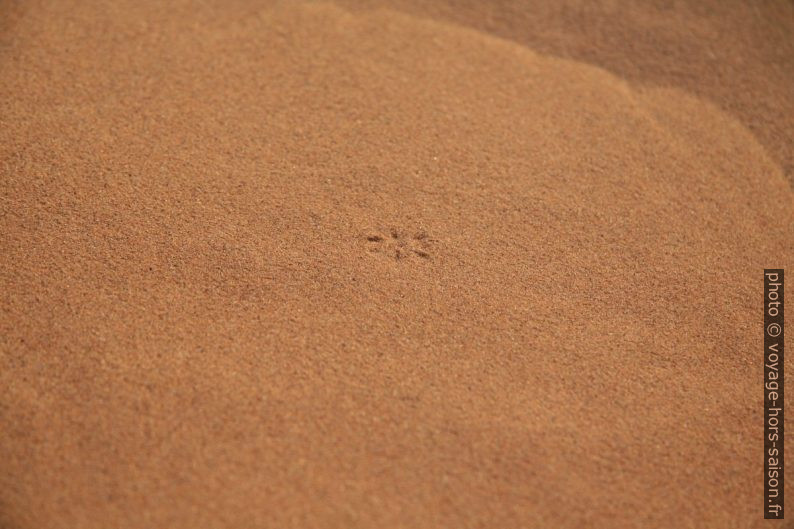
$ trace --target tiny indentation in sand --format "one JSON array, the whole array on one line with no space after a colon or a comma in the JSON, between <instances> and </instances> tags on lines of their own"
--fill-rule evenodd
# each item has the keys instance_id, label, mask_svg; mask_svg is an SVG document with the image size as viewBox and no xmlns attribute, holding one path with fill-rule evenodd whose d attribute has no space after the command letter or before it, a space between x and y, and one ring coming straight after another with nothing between
<instances>
[{"instance_id":1,"label":"tiny indentation in sand","mask_svg":"<svg viewBox=\"0 0 794 529\"><path fill-rule=\"evenodd\" d=\"M387 236L374 233L366 236L366 241L370 243L378 243L373 245L368 245L368 250L373 253L380 253L391 257L395 260L400 261L404 260L412 256L415 256L426 260L431 259L430 246L436 241L430 238L424 230L418 231L411 235L407 235L410 231L394 228L390 228Z\"/></svg>"}]
</instances>

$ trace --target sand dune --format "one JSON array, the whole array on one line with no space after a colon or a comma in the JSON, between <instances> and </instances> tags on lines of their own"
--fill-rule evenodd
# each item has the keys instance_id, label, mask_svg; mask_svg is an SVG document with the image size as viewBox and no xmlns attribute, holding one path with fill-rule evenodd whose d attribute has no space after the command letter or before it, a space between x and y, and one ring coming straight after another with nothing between
<instances>
[{"instance_id":1,"label":"sand dune","mask_svg":"<svg viewBox=\"0 0 794 529\"><path fill-rule=\"evenodd\" d=\"M633 83L682 89L711 102L741 121L756 137L787 176L790 183L794 183L794 101L791 95L794 85L794 3L774 0L724 2L720 0L612 0L593 2L578 0L489 0L337 0L338 4L354 10L368 10L383 7L470 27L508 39L549 55L582 61L599 66Z\"/></svg>"},{"instance_id":2,"label":"sand dune","mask_svg":"<svg viewBox=\"0 0 794 529\"><path fill-rule=\"evenodd\" d=\"M794 196L781 161L742 119L677 88L634 83L592 64L541 53L513 40L402 10L344 8L332 3L181 4L161 8L132 2L13 5L5 21L0 102L0 388L0 525L10 527L760 527L760 270L793 262Z\"/></svg>"}]
</instances>

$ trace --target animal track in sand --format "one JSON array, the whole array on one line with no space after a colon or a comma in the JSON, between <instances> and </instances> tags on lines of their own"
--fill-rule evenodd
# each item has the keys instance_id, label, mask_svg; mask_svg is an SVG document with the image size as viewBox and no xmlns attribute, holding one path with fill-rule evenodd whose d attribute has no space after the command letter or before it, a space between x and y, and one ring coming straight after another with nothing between
<instances>
[{"instance_id":1,"label":"animal track in sand","mask_svg":"<svg viewBox=\"0 0 794 529\"><path fill-rule=\"evenodd\" d=\"M370 252L384 254L398 261L410 258L432 259L430 251L436 240L430 238L424 230L420 230L412 234L404 230L393 228L389 230L387 235L376 233L371 234L366 237Z\"/></svg>"}]
</instances>

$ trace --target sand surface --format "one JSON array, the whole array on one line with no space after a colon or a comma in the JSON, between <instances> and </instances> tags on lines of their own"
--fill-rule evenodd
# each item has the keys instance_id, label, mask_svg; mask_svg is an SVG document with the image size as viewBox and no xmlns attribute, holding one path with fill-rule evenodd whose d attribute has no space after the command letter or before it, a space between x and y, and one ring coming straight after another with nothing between
<instances>
[{"instance_id":1,"label":"sand surface","mask_svg":"<svg viewBox=\"0 0 794 529\"><path fill-rule=\"evenodd\" d=\"M746 58L765 54L770 64L748 63L747 87L720 84L696 53L678 83L662 79L664 61L645 54L657 39L640 29L658 27L659 43L691 27L710 33L702 17L738 25L746 5L720 12L609 3L604 23L641 32L588 47L593 32L585 8L527 4L417 3L385 3L225 2L180 3L2 2L0 37L0 528L482 527L762 527L761 269L791 265L794 254L794 193L791 186L792 73L771 49L785 31L791 4L760 4L743 29L768 47L741 48ZM550 23L545 34L516 23L513 10ZM715 57L723 71L739 70L740 61Z\"/></svg>"}]
</instances>

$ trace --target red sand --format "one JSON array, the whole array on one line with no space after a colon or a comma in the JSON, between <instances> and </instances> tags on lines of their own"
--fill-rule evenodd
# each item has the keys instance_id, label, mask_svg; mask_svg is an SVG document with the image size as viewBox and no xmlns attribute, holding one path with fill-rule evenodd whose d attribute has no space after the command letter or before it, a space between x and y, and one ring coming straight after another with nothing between
<instances>
[{"instance_id":1,"label":"red sand","mask_svg":"<svg viewBox=\"0 0 794 529\"><path fill-rule=\"evenodd\" d=\"M722 107L675 88L632 82L592 65L534 52L530 47L447 22L389 11L286 2L256 8L244 2L169 5L33 3L7 6L0 50L0 293L0 526L12 528L259 527L761 527L761 270L793 262L794 193L781 166L786 158ZM791 113L779 122L791 130Z\"/></svg>"}]
</instances>

